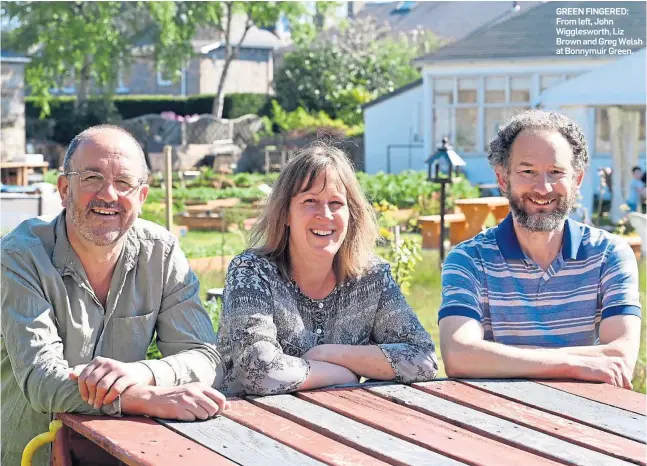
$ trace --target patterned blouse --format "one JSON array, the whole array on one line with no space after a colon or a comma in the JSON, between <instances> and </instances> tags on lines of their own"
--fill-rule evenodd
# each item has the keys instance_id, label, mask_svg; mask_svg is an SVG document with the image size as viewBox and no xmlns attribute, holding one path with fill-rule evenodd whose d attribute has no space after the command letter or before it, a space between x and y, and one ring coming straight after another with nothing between
<instances>
[{"instance_id":1,"label":"patterned blouse","mask_svg":"<svg viewBox=\"0 0 647 466\"><path fill-rule=\"evenodd\" d=\"M247 394L264 395L286 393L296 390L308 376L310 364L300 357L314 346L324 344L379 345L395 372L397 381L404 383L428 381L434 378L438 368L433 341L406 301L392 276L389 264L377 257L364 275L339 284L326 298L318 300L310 299L299 288L294 280L288 281L282 278L275 263L263 256L247 251L235 257L228 268L217 344L224 366L225 375L222 385L218 389L230 396Z\"/></svg>"}]
</instances>

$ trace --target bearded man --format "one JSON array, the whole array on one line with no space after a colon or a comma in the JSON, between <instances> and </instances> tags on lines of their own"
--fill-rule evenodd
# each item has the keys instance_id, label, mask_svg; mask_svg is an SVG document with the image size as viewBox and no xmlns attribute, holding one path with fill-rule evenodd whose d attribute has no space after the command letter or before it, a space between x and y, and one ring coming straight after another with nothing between
<instances>
[{"instance_id":1,"label":"bearded man","mask_svg":"<svg viewBox=\"0 0 647 466\"><path fill-rule=\"evenodd\" d=\"M65 209L50 221L39 218L26 220L0 241L2 274L0 359L2 410L1 464L19 464L24 447L33 436L45 432L54 413L75 413L118 416L129 414L185 420L206 419L229 407L225 397L213 388L223 376L212 323L199 298L199 282L172 233L150 222L138 218L148 193L148 172L142 149L130 133L116 126L102 125L85 130L73 139L65 156L63 172L58 179L58 188ZM74 464L115 464L110 458L100 458L102 450L98 449L87 457L72 455ZM146 361L147 349L154 334L163 359ZM49 448L41 448L34 458L34 465L49 465Z\"/></svg>"},{"instance_id":2,"label":"bearded man","mask_svg":"<svg viewBox=\"0 0 647 466\"><path fill-rule=\"evenodd\" d=\"M442 303L439 312L440 344L447 375L451 377L486 378L563 378L604 382L629 389L640 343L641 309L639 298L637 261L628 243L616 236L570 219L588 161L588 150L581 129L572 121L559 113L531 110L517 115L501 127L490 145L488 159L495 172L500 189L509 200L511 213L502 223L460 244L449 253L442 272Z\"/></svg>"}]
</instances>

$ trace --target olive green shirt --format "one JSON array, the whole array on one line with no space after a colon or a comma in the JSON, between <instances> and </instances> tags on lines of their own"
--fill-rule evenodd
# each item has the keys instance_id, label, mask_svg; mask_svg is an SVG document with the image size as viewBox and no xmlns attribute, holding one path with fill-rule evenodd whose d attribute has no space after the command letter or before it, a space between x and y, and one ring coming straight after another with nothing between
<instances>
[{"instance_id":1,"label":"olive green shirt","mask_svg":"<svg viewBox=\"0 0 647 466\"><path fill-rule=\"evenodd\" d=\"M67 239L64 211L52 220L36 218L25 221L1 240L1 332L0 349L2 441L1 446L1 464L18 465L25 445L36 435L47 431L53 413L70 412L93 414L121 415L120 399L100 410L95 409L82 400L76 382L68 379L70 368L102 356L126 362L142 361L152 373L158 386L174 386L197 381L216 386L222 378L219 355L215 346L215 334L209 317L199 300L199 283L173 236L157 224L139 219L128 232L112 278L105 308L96 297L78 257ZM145 361L147 349L156 330L158 350L165 356L162 360ZM49 448L42 447L34 459L34 465L48 464Z\"/></svg>"}]
</instances>

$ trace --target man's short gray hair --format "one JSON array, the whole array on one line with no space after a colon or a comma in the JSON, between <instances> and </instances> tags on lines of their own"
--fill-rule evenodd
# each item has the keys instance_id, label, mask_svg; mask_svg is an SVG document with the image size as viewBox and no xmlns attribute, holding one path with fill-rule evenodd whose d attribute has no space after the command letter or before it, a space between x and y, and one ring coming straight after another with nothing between
<instances>
[{"instance_id":1,"label":"man's short gray hair","mask_svg":"<svg viewBox=\"0 0 647 466\"><path fill-rule=\"evenodd\" d=\"M561 113L538 110L528 110L515 115L499 128L497 134L490 143L488 158L491 167L503 166L506 170L510 169L510 157L511 147L518 134L523 130L540 131L557 131L569 142L573 152L572 166L577 173L581 173L586 169L589 160L588 149L582 130L576 123Z\"/></svg>"},{"instance_id":2,"label":"man's short gray hair","mask_svg":"<svg viewBox=\"0 0 647 466\"><path fill-rule=\"evenodd\" d=\"M145 156L140 144L131 133L121 127L109 124L103 124L101 125L93 126L88 128L75 136L71 142L65 154L63 164L63 173L68 173L72 171L72 159L81 142L91 139L92 135L102 130L114 130L121 133L134 142L140 156L144 177L148 176L149 172Z\"/></svg>"}]
</instances>

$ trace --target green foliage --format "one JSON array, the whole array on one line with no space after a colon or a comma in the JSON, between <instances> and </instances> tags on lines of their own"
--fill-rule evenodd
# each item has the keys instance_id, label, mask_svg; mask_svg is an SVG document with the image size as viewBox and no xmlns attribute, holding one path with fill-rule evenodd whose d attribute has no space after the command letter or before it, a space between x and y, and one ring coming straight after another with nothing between
<instances>
[{"instance_id":1,"label":"green foliage","mask_svg":"<svg viewBox=\"0 0 647 466\"><path fill-rule=\"evenodd\" d=\"M356 125L362 122L362 105L411 82L420 77L419 72L410 64L414 58L429 52L442 43L432 35L423 31L393 39L387 30L368 19L354 21L336 34L334 42L328 38L300 43L293 52L286 54L283 66L274 79L278 103L289 112L301 107L310 113L322 111L334 119L340 119L349 125Z\"/></svg>"},{"instance_id":2,"label":"green foliage","mask_svg":"<svg viewBox=\"0 0 647 466\"><path fill-rule=\"evenodd\" d=\"M260 190L254 187L250 188L231 188L219 189L207 187L187 188L178 187L173 189L173 201L182 202L189 200L207 201L212 200L229 198L250 199L262 199L266 196ZM166 197L165 190L161 188L150 187L147 203L163 203Z\"/></svg>"},{"instance_id":3,"label":"green foliage","mask_svg":"<svg viewBox=\"0 0 647 466\"><path fill-rule=\"evenodd\" d=\"M271 121L282 131L289 132L293 132L297 130L302 130L306 132L321 131L325 131L333 134L338 133L342 136L348 137L357 135L363 133L364 129L362 123L351 126L345 124L343 120L330 118L325 112L321 111L310 114L302 107L298 107L295 111L287 112L281 107L276 100L272 100L272 117Z\"/></svg>"},{"instance_id":4,"label":"green foliage","mask_svg":"<svg viewBox=\"0 0 647 466\"><path fill-rule=\"evenodd\" d=\"M55 185L57 185L57 181L60 174L59 170L54 169L52 170L48 170L45 174L43 178L43 182L48 183Z\"/></svg>"},{"instance_id":5,"label":"green foliage","mask_svg":"<svg viewBox=\"0 0 647 466\"><path fill-rule=\"evenodd\" d=\"M386 253L386 258L390 263L393 276L396 282L400 287L404 295L409 294L412 279L417 263L423 259L420 253L420 246L412 237L404 237L396 244L395 239L390 241L388 249Z\"/></svg>"},{"instance_id":6,"label":"green foliage","mask_svg":"<svg viewBox=\"0 0 647 466\"><path fill-rule=\"evenodd\" d=\"M372 202L385 201L400 208L409 208L419 205L421 199L426 202L433 198L434 193L440 192L440 184L427 182L427 174L423 171L408 170L397 174L388 174L381 172L374 175L358 172L357 177L368 200ZM453 199L477 197L479 192L477 187L472 186L463 175L454 180L452 184L448 185L448 197L447 208L453 207Z\"/></svg>"},{"instance_id":7,"label":"green foliage","mask_svg":"<svg viewBox=\"0 0 647 466\"><path fill-rule=\"evenodd\" d=\"M188 97L161 95L135 95L113 96L112 101L122 119L128 119L148 114L157 114L168 111L181 115L204 114L210 114L214 95L209 93L201 95ZM270 102L266 94L240 93L233 93L225 96L223 118L233 119L247 114L270 115L271 111ZM50 113L50 118L58 121L65 118L74 112L75 96L56 96L49 99ZM41 114L43 108L40 100L28 95L25 99L25 113L27 117L38 118Z\"/></svg>"}]
</instances>

